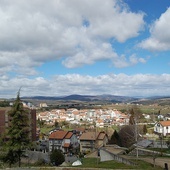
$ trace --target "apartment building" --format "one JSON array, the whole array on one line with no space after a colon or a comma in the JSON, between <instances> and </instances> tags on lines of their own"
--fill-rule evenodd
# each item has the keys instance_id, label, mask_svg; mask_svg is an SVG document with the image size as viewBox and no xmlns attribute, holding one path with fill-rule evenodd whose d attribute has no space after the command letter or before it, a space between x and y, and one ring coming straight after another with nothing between
<instances>
[{"instance_id":1,"label":"apartment building","mask_svg":"<svg viewBox=\"0 0 170 170\"><path fill-rule=\"evenodd\" d=\"M0 109L0 136L3 136L7 129L9 125L9 121L8 112L10 109L11 108L4 108ZM36 110L32 110L28 109L28 117L30 124L30 138L32 141L36 141Z\"/></svg>"},{"instance_id":2,"label":"apartment building","mask_svg":"<svg viewBox=\"0 0 170 170\"><path fill-rule=\"evenodd\" d=\"M93 151L97 148L99 148L106 145L108 142L108 137L106 133L104 132L91 132L87 131L89 132L85 132L81 135L79 141L80 139L80 151L85 153Z\"/></svg>"}]
</instances>

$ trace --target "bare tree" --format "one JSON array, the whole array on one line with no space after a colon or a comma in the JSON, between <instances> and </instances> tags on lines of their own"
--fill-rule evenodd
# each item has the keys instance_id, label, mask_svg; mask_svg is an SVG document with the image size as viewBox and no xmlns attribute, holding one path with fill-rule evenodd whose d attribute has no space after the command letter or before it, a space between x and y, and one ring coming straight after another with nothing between
<instances>
[{"instance_id":1,"label":"bare tree","mask_svg":"<svg viewBox=\"0 0 170 170\"><path fill-rule=\"evenodd\" d=\"M137 147L139 133L138 122L139 124L140 120L143 116L141 111L135 104L130 110L130 114L129 125L134 125L134 134L136 146L136 156L138 159L138 145Z\"/></svg>"},{"instance_id":2,"label":"bare tree","mask_svg":"<svg viewBox=\"0 0 170 170\"><path fill-rule=\"evenodd\" d=\"M127 148L136 143L134 142L136 141L135 138L135 132L134 128L135 130L135 125L127 125L123 127L122 127L118 134L119 134L119 135L121 142L121 143L123 147L127 147Z\"/></svg>"}]
</instances>

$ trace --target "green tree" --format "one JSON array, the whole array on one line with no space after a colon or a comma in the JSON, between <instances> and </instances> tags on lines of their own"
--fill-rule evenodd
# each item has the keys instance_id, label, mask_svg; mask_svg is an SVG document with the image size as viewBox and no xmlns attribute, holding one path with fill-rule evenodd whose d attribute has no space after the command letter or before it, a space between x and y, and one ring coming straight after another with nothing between
<instances>
[{"instance_id":1,"label":"green tree","mask_svg":"<svg viewBox=\"0 0 170 170\"><path fill-rule=\"evenodd\" d=\"M0 101L0 107L8 107L9 105L9 101Z\"/></svg>"},{"instance_id":2,"label":"green tree","mask_svg":"<svg viewBox=\"0 0 170 170\"><path fill-rule=\"evenodd\" d=\"M121 140L117 131L115 130L111 137L111 138L109 142L111 144L118 144L116 145L121 146Z\"/></svg>"},{"instance_id":3,"label":"green tree","mask_svg":"<svg viewBox=\"0 0 170 170\"><path fill-rule=\"evenodd\" d=\"M142 114L142 112L138 106L134 105L134 107L133 105L129 112L130 114L129 125L134 125L140 122L144 117Z\"/></svg>"},{"instance_id":4,"label":"green tree","mask_svg":"<svg viewBox=\"0 0 170 170\"><path fill-rule=\"evenodd\" d=\"M56 149L52 151L50 155L50 160L53 165L58 166L62 164L65 160L65 158L61 151L62 150L58 150Z\"/></svg>"},{"instance_id":5,"label":"green tree","mask_svg":"<svg viewBox=\"0 0 170 170\"><path fill-rule=\"evenodd\" d=\"M61 128L66 127L64 128L69 128L69 122L65 121L62 121L61 124Z\"/></svg>"},{"instance_id":6,"label":"green tree","mask_svg":"<svg viewBox=\"0 0 170 170\"><path fill-rule=\"evenodd\" d=\"M54 121L56 122L54 124L55 128L60 128L60 125L58 121Z\"/></svg>"},{"instance_id":7,"label":"green tree","mask_svg":"<svg viewBox=\"0 0 170 170\"><path fill-rule=\"evenodd\" d=\"M146 134L147 132L147 126L145 124L143 127L143 133Z\"/></svg>"},{"instance_id":8,"label":"green tree","mask_svg":"<svg viewBox=\"0 0 170 170\"><path fill-rule=\"evenodd\" d=\"M170 137L169 137L166 143L167 143L168 149L170 149Z\"/></svg>"},{"instance_id":9,"label":"green tree","mask_svg":"<svg viewBox=\"0 0 170 170\"><path fill-rule=\"evenodd\" d=\"M25 150L29 148L31 143L30 138L30 125L28 113L28 110L24 109L23 105L20 99L20 91L19 91L16 99L11 109L8 113L9 119L9 126L7 134L7 141L5 144L6 153L3 159L5 161L3 162L8 162L10 166L15 163L18 162L19 168L21 164L21 157L23 154Z\"/></svg>"},{"instance_id":10,"label":"green tree","mask_svg":"<svg viewBox=\"0 0 170 170\"><path fill-rule=\"evenodd\" d=\"M17 161L17 157L16 153L11 150L8 150L8 152L1 156L1 160L6 163L8 163L10 168L11 168L11 165L16 163Z\"/></svg>"},{"instance_id":11,"label":"green tree","mask_svg":"<svg viewBox=\"0 0 170 170\"><path fill-rule=\"evenodd\" d=\"M39 127L40 128L44 127L45 123L45 120L40 120L38 117L37 122L37 123Z\"/></svg>"}]
</instances>

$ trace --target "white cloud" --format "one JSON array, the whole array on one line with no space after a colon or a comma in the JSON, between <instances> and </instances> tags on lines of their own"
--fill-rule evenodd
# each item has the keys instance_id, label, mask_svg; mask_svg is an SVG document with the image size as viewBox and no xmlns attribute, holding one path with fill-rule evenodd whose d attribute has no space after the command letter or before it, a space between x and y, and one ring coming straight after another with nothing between
<instances>
[{"instance_id":1,"label":"white cloud","mask_svg":"<svg viewBox=\"0 0 170 170\"><path fill-rule=\"evenodd\" d=\"M169 23L170 17L170 8L168 8L160 17L160 18L153 23L150 29L150 37L145 40L142 41L139 45L139 47L152 51L165 51L170 50L170 21Z\"/></svg>"},{"instance_id":2,"label":"white cloud","mask_svg":"<svg viewBox=\"0 0 170 170\"><path fill-rule=\"evenodd\" d=\"M110 60L115 67L120 68L127 67L140 63L145 63L146 61L146 59L139 57L137 57L134 53L132 56L128 57L124 55L120 56L113 50L111 44L107 43L102 43L98 42L94 43L92 42L88 42L87 44L88 48L82 48L81 46L77 48L77 53L73 56L66 58L62 63L68 68L72 68L79 67L85 64L92 64L96 62L96 61L105 60Z\"/></svg>"},{"instance_id":3,"label":"white cloud","mask_svg":"<svg viewBox=\"0 0 170 170\"><path fill-rule=\"evenodd\" d=\"M77 74L68 74L64 75L60 75L56 76L49 80L42 77L38 77L33 79L29 79L25 77L18 77L10 78L6 76L0 77L0 85L1 83L0 89L1 93L0 98L5 97L16 97L16 94L21 86L21 96L34 96L38 95L51 96L58 96L74 94L87 94L91 95L104 94L108 94L128 96L147 96L164 95L168 95L170 90L170 74L155 75L151 74L140 74L134 75L118 74L102 75L94 77L88 75L84 76Z\"/></svg>"},{"instance_id":4,"label":"white cloud","mask_svg":"<svg viewBox=\"0 0 170 170\"><path fill-rule=\"evenodd\" d=\"M132 66L138 63L146 63L146 62L148 58L146 59L139 57L136 56L136 54L134 54L129 57L130 58L123 56L125 55L119 56L121 57L117 56L113 61L114 66L120 68Z\"/></svg>"},{"instance_id":5,"label":"white cloud","mask_svg":"<svg viewBox=\"0 0 170 170\"><path fill-rule=\"evenodd\" d=\"M47 61L57 60L62 57L66 58L63 62L64 65L69 68L78 67L85 64L91 64L99 60L112 60L113 63L119 59L116 53L109 44L108 40L112 38L122 43L131 38L138 36L140 31L143 29L144 23L143 19L144 15L143 13L133 13L127 9L127 7L116 0L109 0L105 1L101 0L95 0L91 1L83 0L53 0L47 1L43 0L39 1L5 0L7 1L1 1L0 14L0 56L1 66L7 68L6 71L16 71L15 67L20 67L20 70L32 68L32 69ZM35 69L31 74L36 74ZM83 23L86 21L87 25Z\"/></svg>"}]
</instances>

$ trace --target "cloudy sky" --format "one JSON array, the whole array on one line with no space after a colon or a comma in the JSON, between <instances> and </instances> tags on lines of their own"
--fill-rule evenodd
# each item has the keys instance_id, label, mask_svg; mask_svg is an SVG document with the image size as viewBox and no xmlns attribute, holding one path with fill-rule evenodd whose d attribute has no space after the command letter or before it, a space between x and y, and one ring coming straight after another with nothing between
<instances>
[{"instance_id":1,"label":"cloudy sky","mask_svg":"<svg viewBox=\"0 0 170 170\"><path fill-rule=\"evenodd\" d=\"M52 0L48 1L44 0L36 0L32 1L28 0L0 0L0 98L5 98L16 97L17 91L21 88L21 96L60 96L74 94L86 94L91 95L106 94L132 96L143 96L170 95L170 10L170 0Z\"/></svg>"}]
</instances>

